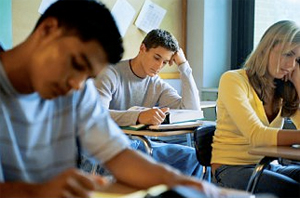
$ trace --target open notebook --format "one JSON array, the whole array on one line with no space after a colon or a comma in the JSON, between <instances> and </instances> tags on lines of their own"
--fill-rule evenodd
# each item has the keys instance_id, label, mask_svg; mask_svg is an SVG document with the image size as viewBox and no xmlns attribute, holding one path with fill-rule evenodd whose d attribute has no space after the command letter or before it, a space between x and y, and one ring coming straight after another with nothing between
<instances>
[{"instance_id":1,"label":"open notebook","mask_svg":"<svg viewBox=\"0 0 300 198\"><path fill-rule=\"evenodd\" d=\"M208 195L204 193L203 193L192 187L179 185L174 187L170 189L165 185L157 185L145 190L140 190L127 194L110 193L100 192L93 192L90 194L90 198L145 198L149 197L156 198L171 198L175 197L188 198L203 198L212 197ZM216 187L214 191L214 196L215 198L218 194L218 197L227 198L252 198L253 196L249 193L245 191L223 188L218 188Z\"/></svg>"},{"instance_id":2,"label":"open notebook","mask_svg":"<svg viewBox=\"0 0 300 198\"><path fill-rule=\"evenodd\" d=\"M137 130L148 129L156 131L164 131L175 130L190 129L197 128L197 127L202 125L202 123L201 119L204 119L203 112L200 110L193 110L175 109L171 109L165 114L167 115L165 120L162 124L158 125L150 125L150 126L143 124L124 126L120 127L123 129L132 130ZM137 106L132 107L127 110L134 111L138 111L149 110L150 108L141 107Z\"/></svg>"},{"instance_id":3,"label":"open notebook","mask_svg":"<svg viewBox=\"0 0 300 198\"><path fill-rule=\"evenodd\" d=\"M190 129L194 129L198 127L203 125L203 121L199 120L195 121L185 122L180 123L168 124L152 125L148 126L148 129L155 131L164 131L177 130Z\"/></svg>"}]
</instances>

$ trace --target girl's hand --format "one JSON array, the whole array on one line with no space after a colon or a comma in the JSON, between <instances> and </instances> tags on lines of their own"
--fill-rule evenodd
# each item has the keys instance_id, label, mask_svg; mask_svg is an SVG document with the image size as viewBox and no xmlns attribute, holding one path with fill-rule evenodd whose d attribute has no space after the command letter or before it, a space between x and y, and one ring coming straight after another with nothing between
<instances>
[{"instance_id":1,"label":"girl's hand","mask_svg":"<svg viewBox=\"0 0 300 198\"><path fill-rule=\"evenodd\" d=\"M284 78L285 81L289 80L293 83L296 88L298 84L300 87L300 67L299 63L296 63L295 67L294 67L293 71L286 75Z\"/></svg>"},{"instance_id":2,"label":"girl's hand","mask_svg":"<svg viewBox=\"0 0 300 198\"><path fill-rule=\"evenodd\" d=\"M299 99L300 97L300 66L298 62L299 61L295 61L297 62L294 68L290 73L285 76L284 76L283 80L286 81L288 80L293 83L294 86L298 94Z\"/></svg>"}]
</instances>

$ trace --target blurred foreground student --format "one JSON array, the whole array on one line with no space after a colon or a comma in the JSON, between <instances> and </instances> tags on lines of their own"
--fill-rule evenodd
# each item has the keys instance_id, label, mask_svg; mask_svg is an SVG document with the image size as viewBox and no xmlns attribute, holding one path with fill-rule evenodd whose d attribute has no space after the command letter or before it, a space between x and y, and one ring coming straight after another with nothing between
<instances>
[{"instance_id":1,"label":"blurred foreground student","mask_svg":"<svg viewBox=\"0 0 300 198\"><path fill-rule=\"evenodd\" d=\"M119 126L126 126L140 124L153 125L157 125L162 123L166 116L165 114L170 108L175 109L189 109L200 110L200 102L198 90L193 77L191 68L185 56L176 39L170 33L165 30L159 29L154 29L147 34L141 44L139 52L134 58L122 61L115 65L111 65L106 69L95 79L95 83L101 96L100 99L105 107L109 109L111 116ZM158 143L151 141L154 159L169 164L184 173L184 174L198 176L202 175L202 167L198 162L194 148L189 147L178 144ZM163 67L168 64L172 65L174 61L178 68L182 86L182 96L179 95L176 90L158 76L158 74ZM135 149L144 150L144 145L134 139L132 145ZM128 109L134 106L146 107L150 110L137 110ZM154 107L163 107L161 108L152 108Z\"/></svg>"},{"instance_id":2,"label":"blurred foreground student","mask_svg":"<svg viewBox=\"0 0 300 198\"><path fill-rule=\"evenodd\" d=\"M99 95L92 81L87 79L95 76L109 63L116 63L121 59L123 51L121 38L114 21L108 9L97 1L79 0L61 0L49 7L39 20L33 32L24 42L12 49L5 52L0 52L0 197L88 197L88 193L92 190L96 190L98 185L104 184L105 180L99 176L89 176L75 168L80 146L82 150L105 164L119 182L139 188L146 188L157 184L178 185L190 185L202 190L208 196L218 196L218 190L212 185L200 182L190 177L184 176L168 166L160 164L138 152L130 149L128 139L110 117L108 111L100 105Z\"/></svg>"},{"instance_id":3,"label":"blurred foreground student","mask_svg":"<svg viewBox=\"0 0 300 198\"><path fill-rule=\"evenodd\" d=\"M265 33L257 47L250 55L244 64L244 68L237 70L229 71L222 75L220 82L217 104L217 122L215 134L213 141L212 161L211 162L215 181L218 185L231 188L246 189L250 177L256 164L261 160L263 156L250 155L248 152L250 148L264 146L290 146L293 144L300 144L300 111L299 107L300 85L300 70L299 66L300 58L300 27L291 21L280 21L271 26ZM256 193L271 193L279 197L300 197L300 166L285 166L272 164L265 169L258 183ZM286 117L290 117L298 130L292 130L282 129Z\"/></svg>"}]
</instances>

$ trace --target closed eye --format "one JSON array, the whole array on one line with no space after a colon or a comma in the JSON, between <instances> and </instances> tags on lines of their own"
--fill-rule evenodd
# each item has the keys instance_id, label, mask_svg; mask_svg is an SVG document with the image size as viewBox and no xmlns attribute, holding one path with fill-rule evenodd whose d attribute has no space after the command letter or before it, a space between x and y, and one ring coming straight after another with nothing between
<instances>
[{"instance_id":1,"label":"closed eye","mask_svg":"<svg viewBox=\"0 0 300 198\"><path fill-rule=\"evenodd\" d=\"M294 56L296 54L292 51L285 53L284 55L288 57Z\"/></svg>"},{"instance_id":2,"label":"closed eye","mask_svg":"<svg viewBox=\"0 0 300 198\"><path fill-rule=\"evenodd\" d=\"M160 57L154 56L154 59L158 61L160 60Z\"/></svg>"},{"instance_id":3,"label":"closed eye","mask_svg":"<svg viewBox=\"0 0 300 198\"><path fill-rule=\"evenodd\" d=\"M73 68L79 71L83 71L87 68L86 67L80 64L76 61L75 57L72 57L71 61L72 65Z\"/></svg>"}]
</instances>

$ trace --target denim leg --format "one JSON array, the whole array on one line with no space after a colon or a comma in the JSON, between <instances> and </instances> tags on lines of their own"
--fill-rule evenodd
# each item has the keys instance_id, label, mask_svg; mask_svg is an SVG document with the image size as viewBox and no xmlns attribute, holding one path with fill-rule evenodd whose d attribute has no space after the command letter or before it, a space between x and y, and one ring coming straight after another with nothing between
<instances>
[{"instance_id":1,"label":"denim leg","mask_svg":"<svg viewBox=\"0 0 300 198\"><path fill-rule=\"evenodd\" d=\"M270 170L281 174L287 176L300 183L300 166L298 165L287 165L285 166L281 165L277 165L271 164L270 166Z\"/></svg>"},{"instance_id":2,"label":"denim leg","mask_svg":"<svg viewBox=\"0 0 300 198\"><path fill-rule=\"evenodd\" d=\"M132 148L137 150L140 145L142 145L142 143L138 140L131 140L131 148ZM144 149L143 148L143 150L144 150Z\"/></svg>"},{"instance_id":3,"label":"denim leg","mask_svg":"<svg viewBox=\"0 0 300 198\"><path fill-rule=\"evenodd\" d=\"M195 149L191 147L181 145L177 144L173 144L159 143L151 141L151 143L153 150L153 158L158 161L169 165L179 170L184 174L191 176L192 175L199 178L202 174L202 167L199 163L196 156ZM138 149L143 151L145 147L141 143L138 148Z\"/></svg>"},{"instance_id":4,"label":"denim leg","mask_svg":"<svg viewBox=\"0 0 300 198\"><path fill-rule=\"evenodd\" d=\"M272 165L266 168L263 172L258 182L256 189L255 194L260 194L265 193L272 194L278 197L300 197L300 183L293 179L287 176L280 173L280 172L285 170L285 174L288 174L289 170L276 167ZM242 190L246 190L250 177L254 169L255 165L231 166L223 165L216 170L214 177L214 182L219 186L238 189ZM299 170L295 171L299 174ZM277 172L273 171L276 170ZM294 173L296 172L292 171Z\"/></svg>"}]
</instances>

